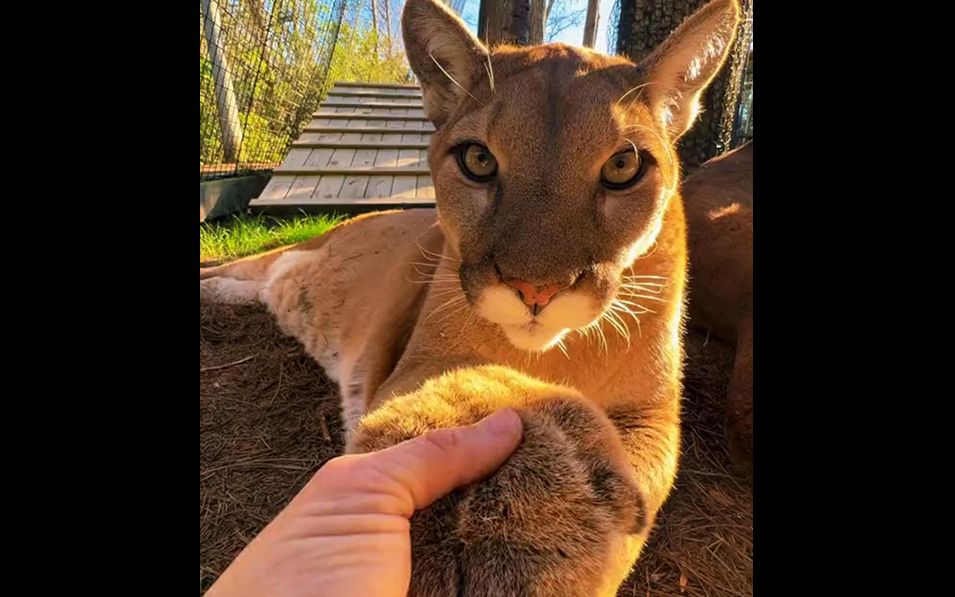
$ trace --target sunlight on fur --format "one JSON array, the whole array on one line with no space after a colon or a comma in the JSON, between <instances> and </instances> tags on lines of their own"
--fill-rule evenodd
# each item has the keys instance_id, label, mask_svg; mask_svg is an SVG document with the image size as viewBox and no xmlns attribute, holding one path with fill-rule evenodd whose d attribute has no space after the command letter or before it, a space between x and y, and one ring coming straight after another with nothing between
<instances>
[{"instance_id":1,"label":"sunlight on fur","mask_svg":"<svg viewBox=\"0 0 955 597\"><path fill-rule=\"evenodd\" d=\"M727 206L714 209L707 211L707 217L712 221L714 221L727 216L735 214L740 210L740 205L737 201Z\"/></svg>"},{"instance_id":2,"label":"sunlight on fur","mask_svg":"<svg viewBox=\"0 0 955 597\"><path fill-rule=\"evenodd\" d=\"M488 48L439 0L407 0L401 21L408 60L422 87L425 112L435 126L428 152L437 209L371 213L348 220L324 235L293 248L199 272L203 300L263 302L276 319L339 384L349 453L380 449L437 428L469 424L500 408L513 407L524 421L524 442L495 475L440 501L412 518L412 597L458 595L613 596L636 562L659 510L673 486L679 456L683 325L687 261L687 236L676 142L692 126L702 93L717 74L734 39L740 12L735 0L713 0L689 18L640 64L562 44Z\"/></svg>"}]
</instances>

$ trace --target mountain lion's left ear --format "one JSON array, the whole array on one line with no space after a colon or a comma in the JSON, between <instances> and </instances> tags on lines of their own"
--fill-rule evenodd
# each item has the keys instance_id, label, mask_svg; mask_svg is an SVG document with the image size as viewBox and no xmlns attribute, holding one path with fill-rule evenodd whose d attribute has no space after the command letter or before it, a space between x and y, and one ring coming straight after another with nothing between
<instances>
[{"instance_id":1,"label":"mountain lion's left ear","mask_svg":"<svg viewBox=\"0 0 955 597\"><path fill-rule=\"evenodd\" d=\"M462 101L470 94L468 90L480 76L485 76L486 63L489 59L487 49L467 28L460 18L442 3L434 0L407 0L402 16L402 26L405 49L409 64L421 83L426 114L438 128Z\"/></svg>"},{"instance_id":2,"label":"mountain lion's left ear","mask_svg":"<svg viewBox=\"0 0 955 597\"><path fill-rule=\"evenodd\" d=\"M672 139L678 138L691 127L699 110L700 96L715 77L730 52L740 20L740 12L736 0L714 0L700 9L681 24L656 50L641 63L641 70L646 74L647 92L654 113L668 129Z\"/></svg>"}]
</instances>

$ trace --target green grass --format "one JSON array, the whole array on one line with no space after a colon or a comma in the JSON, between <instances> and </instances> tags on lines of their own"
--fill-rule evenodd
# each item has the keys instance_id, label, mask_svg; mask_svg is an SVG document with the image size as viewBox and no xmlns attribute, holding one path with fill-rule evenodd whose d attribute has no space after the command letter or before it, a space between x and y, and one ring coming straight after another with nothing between
<instances>
[{"instance_id":1,"label":"green grass","mask_svg":"<svg viewBox=\"0 0 955 597\"><path fill-rule=\"evenodd\" d=\"M259 215L241 214L217 222L200 224L200 263L223 262L254 254L285 245L298 243L320 235L344 219L342 216L330 215L313 216L304 214L290 219L280 219Z\"/></svg>"}]
</instances>

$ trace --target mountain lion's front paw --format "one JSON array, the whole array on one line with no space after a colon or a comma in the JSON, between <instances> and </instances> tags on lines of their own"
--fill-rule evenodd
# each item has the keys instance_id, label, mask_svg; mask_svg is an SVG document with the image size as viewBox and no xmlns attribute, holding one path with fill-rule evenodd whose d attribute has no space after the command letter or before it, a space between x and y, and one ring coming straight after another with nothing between
<instances>
[{"instance_id":1,"label":"mountain lion's front paw","mask_svg":"<svg viewBox=\"0 0 955 597\"><path fill-rule=\"evenodd\" d=\"M427 384L418 392L390 401L364 419L350 448L354 451L378 450L433 429L473 423L500 408L510 406L516 409L524 423L524 437L518 449L498 471L483 482L456 491L416 514L412 520L412 580L409 594L416 597L477 596L563 596L613 594L636 556L634 542L626 537L644 530L646 521L641 494L631 479L625 455L616 431L600 410L569 389L539 384L531 388L509 379L484 379L478 384L440 388L440 384Z\"/></svg>"}]
</instances>

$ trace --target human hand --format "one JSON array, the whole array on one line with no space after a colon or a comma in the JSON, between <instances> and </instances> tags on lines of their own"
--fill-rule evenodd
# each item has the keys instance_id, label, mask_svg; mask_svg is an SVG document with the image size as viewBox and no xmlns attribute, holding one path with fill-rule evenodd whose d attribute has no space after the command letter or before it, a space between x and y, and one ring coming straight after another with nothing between
<instances>
[{"instance_id":1,"label":"human hand","mask_svg":"<svg viewBox=\"0 0 955 597\"><path fill-rule=\"evenodd\" d=\"M410 516L456 488L481 480L499 467L520 444L523 428L517 412L506 408L470 426L436 430L378 452L338 457L325 464L289 504L243 551L207 592L207 597L383 596L406 596L409 587L411 570Z\"/></svg>"}]
</instances>

